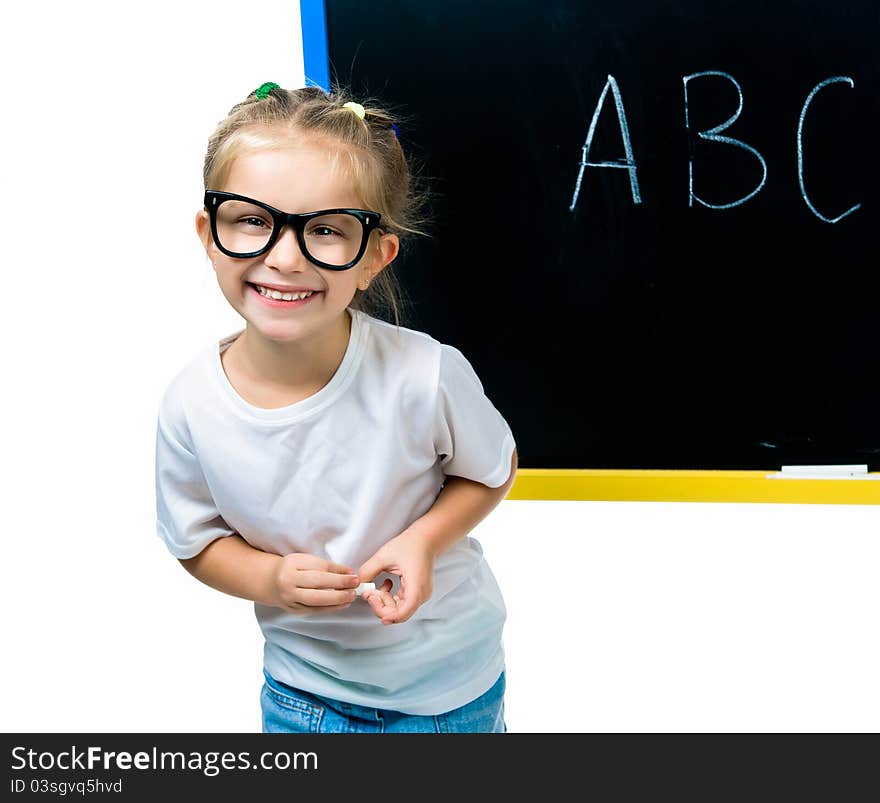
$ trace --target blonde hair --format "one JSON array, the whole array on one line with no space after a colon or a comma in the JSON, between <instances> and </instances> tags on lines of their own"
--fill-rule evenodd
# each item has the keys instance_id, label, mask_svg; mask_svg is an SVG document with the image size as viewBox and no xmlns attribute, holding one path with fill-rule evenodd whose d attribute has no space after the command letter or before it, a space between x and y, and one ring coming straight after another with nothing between
<instances>
[{"instance_id":1,"label":"blonde hair","mask_svg":"<svg viewBox=\"0 0 880 803\"><path fill-rule=\"evenodd\" d=\"M291 90L273 88L258 98L256 91L234 106L209 139L203 171L205 189L222 190L236 157L245 152L278 147L305 140L327 145L333 167L347 171L365 205L382 216L382 229L399 237L403 251L411 235L424 235L426 222L423 212L429 193L415 190L414 172L400 145L396 124L398 119L372 99L361 102L365 113L362 119L344 104L353 100L345 90L335 86L330 94L317 86ZM389 264L379 272L366 291L357 290L350 306L385 319L391 313L396 324L400 325L405 295Z\"/></svg>"}]
</instances>

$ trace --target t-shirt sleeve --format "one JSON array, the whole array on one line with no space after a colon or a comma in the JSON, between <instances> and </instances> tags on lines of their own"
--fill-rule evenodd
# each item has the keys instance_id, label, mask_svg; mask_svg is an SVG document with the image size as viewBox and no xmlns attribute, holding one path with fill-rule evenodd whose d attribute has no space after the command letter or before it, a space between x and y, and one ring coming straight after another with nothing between
<instances>
[{"instance_id":1,"label":"t-shirt sleeve","mask_svg":"<svg viewBox=\"0 0 880 803\"><path fill-rule=\"evenodd\" d=\"M484 393L483 386L470 363L458 349L442 343L441 350L434 427L434 439L435 449L445 474L463 477L493 487L501 487L510 476L512 455L515 448L514 438L508 424Z\"/></svg>"},{"instance_id":2,"label":"t-shirt sleeve","mask_svg":"<svg viewBox=\"0 0 880 803\"><path fill-rule=\"evenodd\" d=\"M160 406L157 428L155 461L157 516L157 533L172 554L179 559L193 558L216 539L234 534L217 510L198 459L191 444L183 410L179 403L175 403L175 394L167 392Z\"/></svg>"}]
</instances>

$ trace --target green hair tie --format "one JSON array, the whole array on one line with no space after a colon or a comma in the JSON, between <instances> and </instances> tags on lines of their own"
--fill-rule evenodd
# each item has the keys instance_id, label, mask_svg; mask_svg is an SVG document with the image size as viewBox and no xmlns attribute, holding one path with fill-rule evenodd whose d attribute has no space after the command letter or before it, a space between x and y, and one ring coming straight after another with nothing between
<instances>
[{"instance_id":1,"label":"green hair tie","mask_svg":"<svg viewBox=\"0 0 880 803\"><path fill-rule=\"evenodd\" d=\"M261 100L265 99L272 90L281 88L278 84L271 82L266 82L254 91L256 97Z\"/></svg>"}]
</instances>

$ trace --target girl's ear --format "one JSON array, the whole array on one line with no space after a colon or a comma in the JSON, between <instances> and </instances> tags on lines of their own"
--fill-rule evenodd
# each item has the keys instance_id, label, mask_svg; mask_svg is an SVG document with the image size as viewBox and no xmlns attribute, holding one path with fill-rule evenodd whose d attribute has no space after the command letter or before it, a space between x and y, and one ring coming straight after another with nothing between
<instances>
[{"instance_id":1,"label":"girl's ear","mask_svg":"<svg viewBox=\"0 0 880 803\"><path fill-rule=\"evenodd\" d=\"M210 250L212 240L209 217L206 210L202 209L197 212L195 220L197 234L210 258Z\"/></svg>"},{"instance_id":2,"label":"girl's ear","mask_svg":"<svg viewBox=\"0 0 880 803\"><path fill-rule=\"evenodd\" d=\"M379 238L375 249L359 280L358 285L361 290L365 291L373 279L391 262L395 259L399 251L399 238L393 234L381 234Z\"/></svg>"},{"instance_id":3,"label":"girl's ear","mask_svg":"<svg viewBox=\"0 0 880 803\"><path fill-rule=\"evenodd\" d=\"M377 256L380 270L386 266L395 259L399 251L399 239L396 234L381 234L378 243Z\"/></svg>"}]
</instances>

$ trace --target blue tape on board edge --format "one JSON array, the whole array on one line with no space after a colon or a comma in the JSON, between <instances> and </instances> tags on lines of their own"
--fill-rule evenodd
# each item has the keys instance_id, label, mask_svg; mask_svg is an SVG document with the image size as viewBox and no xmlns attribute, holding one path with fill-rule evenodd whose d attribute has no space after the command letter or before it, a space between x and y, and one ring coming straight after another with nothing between
<instances>
[{"instance_id":1,"label":"blue tape on board edge","mask_svg":"<svg viewBox=\"0 0 880 803\"><path fill-rule=\"evenodd\" d=\"M329 63L325 7L323 0L300 0L301 25L305 82L305 86L318 86L328 93L330 90Z\"/></svg>"}]
</instances>

